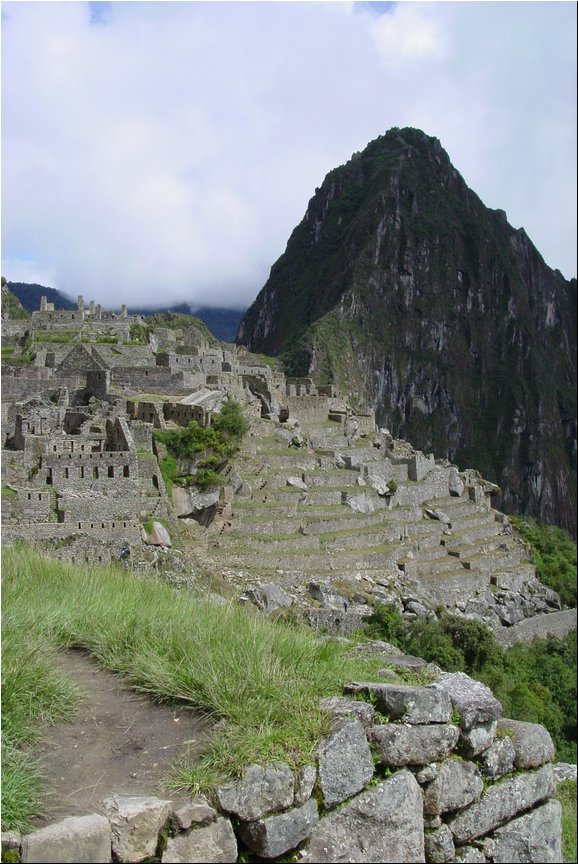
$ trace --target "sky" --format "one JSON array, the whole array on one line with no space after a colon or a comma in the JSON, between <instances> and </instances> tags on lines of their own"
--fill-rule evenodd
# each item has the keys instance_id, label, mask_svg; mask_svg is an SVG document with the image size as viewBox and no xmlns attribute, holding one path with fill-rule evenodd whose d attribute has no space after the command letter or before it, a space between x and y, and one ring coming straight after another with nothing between
<instances>
[{"instance_id":1,"label":"sky","mask_svg":"<svg viewBox=\"0 0 578 864\"><path fill-rule=\"evenodd\" d=\"M393 126L413 126L439 138L464 180L489 207L504 209L513 227L523 227L548 263L569 278L576 276L576 4L572 2L95 2L12 2L2 2L2 274L10 281L36 282L110 306L179 303L244 308L254 300L325 175Z\"/></svg>"}]
</instances>

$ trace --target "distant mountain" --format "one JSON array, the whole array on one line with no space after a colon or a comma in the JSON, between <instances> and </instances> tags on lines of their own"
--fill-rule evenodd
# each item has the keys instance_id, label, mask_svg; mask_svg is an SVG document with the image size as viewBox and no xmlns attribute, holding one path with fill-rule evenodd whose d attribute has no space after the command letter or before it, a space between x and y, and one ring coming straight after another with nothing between
<instances>
[{"instance_id":1,"label":"distant mountain","mask_svg":"<svg viewBox=\"0 0 578 864\"><path fill-rule=\"evenodd\" d=\"M204 307L196 308L187 303L182 303L171 306L143 307L137 306L130 306L128 310L130 314L148 316L169 311L170 312L189 314L203 321L211 332L219 341L230 342L234 341L244 310L233 310L217 307ZM72 310L77 308L77 302L56 289L36 284L16 282L7 282L8 287L11 292L29 313L39 310L41 297L46 296L48 302L53 303L56 310Z\"/></svg>"},{"instance_id":2,"label":"distant mountain","mask_svg":"<svg viewBox=\"0 0 578 864\"><path fill-rule=\"evenodd\" d=\"M39 310L41 297L46 296L48 302L53 303L56 310L73 310L77 308L77 302L72 300L71 298L55 289L34 283L8 282L7 285L11 292L17 297L24 308L31 313Z\"/></svg>"},{"instance_id":3,"label":"distant mountain","mask_svg":"<svg viewBox=\"0 0 578 864\"><path fill-rule=\"evenodd\" d=\"M379 423L420 449L463 466L476 468L503 489L496 506L508 512L527 513L576 533L576 283L548 267L522 228L514 230L503 211L488 209L462 179L437 139L410 128L389 130L326 177L288 241L286 251L272 267L270 277L241 322L236 340L257 352L282 356L289 373L313 376L318 383L332 382L360 405L375 407Z\"/></svg>"}]
</instances>

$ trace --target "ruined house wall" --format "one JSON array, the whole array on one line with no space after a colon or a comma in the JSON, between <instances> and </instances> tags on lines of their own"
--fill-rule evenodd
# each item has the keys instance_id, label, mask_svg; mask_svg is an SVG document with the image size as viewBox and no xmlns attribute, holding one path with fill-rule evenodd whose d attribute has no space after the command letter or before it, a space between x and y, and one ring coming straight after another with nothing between
<instances>
[{"instance_id":1,"label":"ruined house wall","mask_svg":"<svg viewBox=\"0 0 578 864\"><path fill-rule=\"evenodd\" d=\"M3 497L2 502L2 524L17 521L46 522L53 508L53 495L47 491L40 491L35 488L18 488L15 497Z\"/></svg>"},{"instance_id":2,"label":"ruined house wall","mask_svg":"<svg viewBox=\"0 0 578 864\"><path fill-rule=\"evenodd\" d=\"M100 491L108 494L115 492L121 496L136 494L138 487L138 470L136 453L128 451L123 452L75 453L47 453L42 456L38 478L38 482L54 486L60 491Z\"/></svg>"},{"instance_id":3,"label":"ruined house wall","mask_svg":"<svg viewBox=\"0 0 578 864\"><path fill-rule=\"evenodd\" d=\"M58 383L54 379L44 380L29 379L2 375L1 397L2 401L22 402L35 396L49 398L63 387L67 388L71 393L85 388L86 376L70 376L58 379Z\"/></svg>"},{"instance_id":4,"label":"ruined house wall","mask_svg":"<svg viewBox=\"0 0 578 864\"><path fill-rule=\"evenodd\" d=\"M123 519L129 520L140 520L141 514L158 516L158 518L168 518L168 508L165 500L158 497L144 498L136 495L130 496L114 496L110 495L92 496L86 495L81 497L64 493L57 504L64 523L68 524L79 521L92 522Z\"/></svg>"},{"instance_id":5,"label":"ruined house wall","mask_svg":"<svg viewBox=\"0 0 578 864\"><path fill-rule=\"evenodd\" d=\"M290 417L298 417L310 422L322 422L327 419L329 406L329 401L327 396L312 395L308 396L286 396L283 401L289 411Z\"/></svg>"}]
</instances>

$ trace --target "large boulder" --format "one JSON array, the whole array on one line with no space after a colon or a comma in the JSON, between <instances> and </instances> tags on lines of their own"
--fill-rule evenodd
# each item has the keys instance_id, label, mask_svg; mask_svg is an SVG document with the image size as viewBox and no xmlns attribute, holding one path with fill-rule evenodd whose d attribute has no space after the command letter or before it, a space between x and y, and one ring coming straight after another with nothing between
<instances>
[{"instance_id":1,"label":"large boulder","mask_svg":"<svg viewBox=\"0 0 578 864\"><path fill-rule=\"evenodd\" d=\"M478 797L483 789L483 782L478 768L472 762L447 760L439 767L436 778L424 789L424 813L430 816L464 808Z\"/></svg>"},{"instance_id":2,"label":"large boulder","mask_svg":"<svg viewBox=\"0 0 578 864\"><path fill-rule=\"evenodd\" d=\"M344 688L346 692L368 695L375 699L376 706L379 712L393 720L403 719L404 722L411 724L448 723L451 719L452 707L448 694L442 690L431 687L414 687L405 685L374 683L351 683Z\"/></svg>"},{"instance_id":3,"label":"large boulder","mask_svg":"<svg viewBox=\"0 0 578 864\"><path fill-rule=\"evenodd\" d=\"M495 780L509 772L513 767L515 755L514 745L509 737L495 739L490 747L483 752L479 760L481 770L484 776L491 780Z\"/></svg>"},{"instance_id":4,"label":"large boulder","mask_svg":"<svg viewBox=\"0 0 578 864\"><path fill-rule=\"evenodd\" d=\"M328 864L332 862L363 862L369 864L376 862L424 862L424 832L421 793L415 778L409 771L401 771L378 785L358 795L334 812L320 819L304 849L300 860L309 864Z\"/></svg>"},{"instance_id":5,"label":"large boulder","mask_svg":"<svg viewBox=\"0 0 578 864\"><path fill-rule=\"evenodd\" d=\"M168 530L163 524L157 521L152 521L151 530L147 531L144 526L141 533L143 542L147 545L161 546L166 547L172 547L172 542Z\"/></svg>"},{"instance_id":6,"label":"large boulder","mask_svg":"<svg viewBox=\"0 0 578 864\"><path fill-rule=\"evenodd\" d=\"M220 489L204 492L202 492L193 486L185 488L174 486L172 492L172 501L177 517L186 517L194 519L204 525L208 525L213 519L219 504L220 498Z\"/></svg>"},{"instance_id":7,"label":"large boulder","mask_svg":"<svg viewBox=\"0 0 578 864\"><path fill-rule=\"evenodd\" d=\"M68 818L22 837L21 857L11 858L9 852L3 849L2 860L21 860L25 862L70 862L70 864L89 864L96 861L109 861L111 857L111 827L109 821L102 815L92 814L85 816Z\"/></svg>"},{"instance_id":8,"label":"large boulder","mask_svg":"<svg viewBox=\"0 0 578 864\"><path fill-rule=\"evenodd\" d=\"M502 719L498 725L498 733L508 735L511 739L515 752L514 767L519 769L534 768L553 760L555 756L555 748L549 732L542 726L538 724L506 719Z\"/></svg>"},{"instance_id":9,"label":"large boulder","mask_svg":"<svg viewBox=\"0 0 578 864\"><path fill-rule=\"evenodd\" d=\"M367 732L373 726L375 717L375 709L373 705L368 702L361 701L338 696L324 698L320 703L321 709L328 712L335 719L347 717L358 719L362 724Z\"/></svg>"}]
</instances>

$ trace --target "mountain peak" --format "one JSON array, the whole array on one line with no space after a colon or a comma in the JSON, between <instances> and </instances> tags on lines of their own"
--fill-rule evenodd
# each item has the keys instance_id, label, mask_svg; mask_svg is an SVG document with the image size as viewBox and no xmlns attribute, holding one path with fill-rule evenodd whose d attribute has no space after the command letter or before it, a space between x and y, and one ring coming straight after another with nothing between
<instances>
[{"instance_id":1,"label":"mountain peak","mask_svg":"<svg viewBox=\"0 0 578 864\"><path fill-rule=\"evenodd\" d=\"M303 221L293 230L284 253L273 266L269 279L241 322L237 339L255 351L282 356L290 373L312 375L319 384L335 383L351 398L376 409L379 422L420 448L462 464L471 464L503 488L502 509L527 512L575 531L576 489L573 451L576 425L576 291L558 272L548 268L523 228L513 229L503 210L490 210L466 184L437 138L410 127L390 129L328 174L309 202Z\"/></svg>"}]
</instances>

